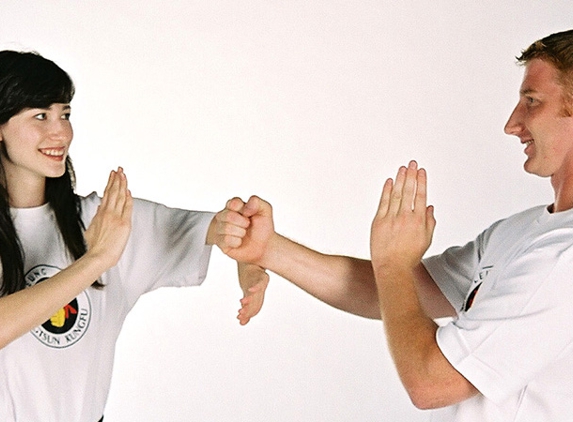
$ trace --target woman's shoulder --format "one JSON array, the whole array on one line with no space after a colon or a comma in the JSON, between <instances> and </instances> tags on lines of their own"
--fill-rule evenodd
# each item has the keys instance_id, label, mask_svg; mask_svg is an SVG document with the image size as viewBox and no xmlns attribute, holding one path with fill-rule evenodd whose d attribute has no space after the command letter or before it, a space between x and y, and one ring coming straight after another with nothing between
<instances>
[{"instance_id":1,"label":"woman's shoulder","mask_svg":"<svg viewBox=\"0 0 573 422\"><path fill-rule=\"evenodd\" d=\"M81 207L82 216L85 221L89 221L96 213L97 209L101 202L101 198L97 194L95 191L86 196L79 196Z\"/></svg>"},{"instance_id":2,"label":"woman's shoulder","mask_svg":"<svg viewBox=\"0 0 573 422\"><path fill-rule=\"evenodd\" d=\"M97 192L94 191L89 194L90 195L84 196L79 195L80 200L83 206L84 205L88 205L95 204L96 206L100 204L102 198L98 196Z\"/></svg>"}]
</instances>

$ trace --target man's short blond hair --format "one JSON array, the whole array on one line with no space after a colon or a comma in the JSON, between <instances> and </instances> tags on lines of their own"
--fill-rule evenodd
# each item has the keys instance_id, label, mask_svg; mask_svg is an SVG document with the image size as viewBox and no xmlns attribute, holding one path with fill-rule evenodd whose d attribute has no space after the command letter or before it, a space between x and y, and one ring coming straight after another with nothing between
<instances>
[{"instance_id":1,"label":"man's short blond hair","mask_svg":"<svg viewBox=\"0 0 573 422\"><path fill-rule=\"evenodd\" d=\"M525 49L517 59L518 63L525 65L534 59L538 59L546 61L552 64L558 70L559 74L558 82L563 86L564 90L565 113L568 115L573 115L573 30L570 30L552 34L535 42Z\"/></svg>"}]
</instances>

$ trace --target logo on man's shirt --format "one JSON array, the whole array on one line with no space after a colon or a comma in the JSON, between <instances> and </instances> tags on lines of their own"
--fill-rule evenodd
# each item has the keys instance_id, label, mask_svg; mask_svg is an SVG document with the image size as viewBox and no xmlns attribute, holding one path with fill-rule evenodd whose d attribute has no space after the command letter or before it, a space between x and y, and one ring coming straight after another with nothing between
<instances>
[{"instance_id":1,"label":"logo on man's shirt","mask_svg":"<svg viewBox=\"0 0 573 422\"><path fill-rule=\"evenodd\" d=\"M480 283L472 289L466 300L464 305L463 310L467 312L472 306L473 304L478 291L482 284L483 283Z\"/></svg>"},{"instance_id":2,"label":"logo on man's shirt","mask_svg":"<svg viewBox=\"0 0 573 422\"><path fill-rule=\"evenodd\" d=\"M44 323L31 331L34 336L46 346L59 349L69 347L78 342L83 336L88 329L91 318L91 304L88 296L84 291L80 295L60 309L49 319ZM33 286L53 276L61 270L56 267L45 265L40 265L31 269L26 275L26 283L27 287Z\"/></svg>"},{"instance_id":3,"label":"logo on man's shirt","mask_svg":"<svg viewBox=\"0 0 573 422\"><path fill-rule=\"evenodd\" d=\"M475 301L477 293L482 285L483 281L487 276L490 271L494 266L488 266L481 269L476 278L472 283L470 290L470 292L467 296L462 310L466 312L472 307Z\"/></svg>"}]
</instances>

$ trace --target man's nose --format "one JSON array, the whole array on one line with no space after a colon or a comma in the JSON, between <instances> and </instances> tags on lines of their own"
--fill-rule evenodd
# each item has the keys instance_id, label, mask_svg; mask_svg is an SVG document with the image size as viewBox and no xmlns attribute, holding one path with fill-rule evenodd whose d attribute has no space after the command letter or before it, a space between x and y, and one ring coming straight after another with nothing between
<instances>
[{"instance_id":1,"label":"man's nose","mask_svg":"<svg viewBox=\"0 0 573 422\"><path fill-rule=\"evenodd\" d=\"M511 114L507 122L504 127L504 132L509 135L518 135L521 131L523 127L521 115L520 105L518 104L514 109Z\"/></svg>"}]
</instances>

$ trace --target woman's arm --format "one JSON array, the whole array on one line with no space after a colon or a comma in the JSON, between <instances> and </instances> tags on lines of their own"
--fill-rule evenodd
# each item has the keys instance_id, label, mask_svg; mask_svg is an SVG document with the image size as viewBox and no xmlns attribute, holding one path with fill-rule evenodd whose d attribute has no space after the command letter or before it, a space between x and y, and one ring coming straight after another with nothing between
<instances>
[{"instance_id":1,"label":"woman's arm","mask_svg":"<svg viewBox=\"0 0 573 422\"><path fill-rule=\"evenodd\" d=\"M99 208L85 234L88 249L85 255L57 274L39 284L0 298L0 349L44 322L88 287L106 271L116 265L126 245L131 229L132 198L127 186L127 178L120 167L111 173Z\"/></svg>"}]
</instances>

